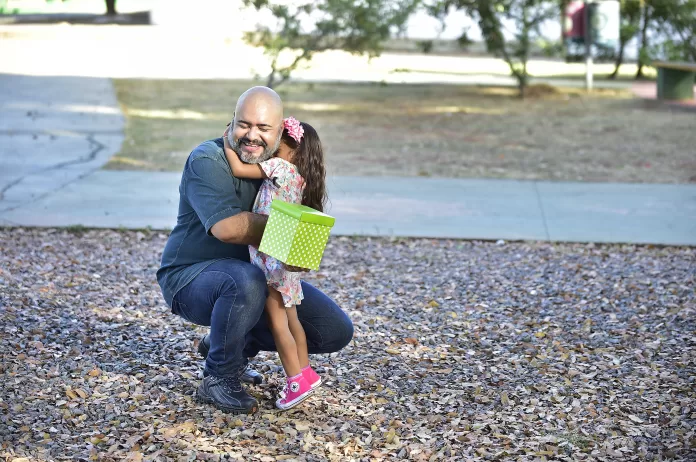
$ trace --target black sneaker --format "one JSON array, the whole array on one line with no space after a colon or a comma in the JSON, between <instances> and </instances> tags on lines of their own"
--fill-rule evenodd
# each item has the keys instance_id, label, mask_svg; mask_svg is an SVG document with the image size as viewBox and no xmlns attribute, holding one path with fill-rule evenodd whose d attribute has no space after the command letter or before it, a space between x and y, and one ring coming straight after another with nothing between
<instances>
[{"instance_id":1,"label":"black sneaker","mask_svg":"<svg viewBox=\"0 0 696 462\"><path fill-rule=\"evenodd\" d=\"M218 409L224 412L234 414L252 414L258 411L258 404L257 400L246 392L238 380L230 377L219 377L209 376L204 378L198 389L197 396L198 400L204 403L211 404Z\"/></svg>"},{"instance_id":2,"label":"black sneaker","mask_svg":"<svg viewBox=\"0 0 696 462\"><path fill-rule=\"evenodd\" d=\"M264 380L264 376L254 369L248 364L246 368L240 377L241 382L256 385L262 384ZM208 355L210 347L209 340L209 336L205 335L199 343L198 347L198 351L201 356L206 359ZM204 372L204 377L208 375Z\"/></svg>"}]
</instances>

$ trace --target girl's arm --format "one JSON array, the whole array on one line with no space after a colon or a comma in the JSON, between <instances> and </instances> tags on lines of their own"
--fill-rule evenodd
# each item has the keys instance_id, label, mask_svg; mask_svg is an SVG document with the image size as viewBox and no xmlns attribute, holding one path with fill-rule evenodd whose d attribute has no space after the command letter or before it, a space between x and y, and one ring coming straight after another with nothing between
<instances>
[{"instance_id":1,"label":"girl's arm","mask_svg":"<svg viewBox=\"0 0 696 462\"><path fill-rule=\"evenodd\" d=\"M249 179L265 179L267 176L259 164L246 164L240 160L236 153L230 147L227 136L227 131L225 131L225 135L223 137L225 155L231 168L232 172L235 177Z\"/></svg>"}]
</instances>

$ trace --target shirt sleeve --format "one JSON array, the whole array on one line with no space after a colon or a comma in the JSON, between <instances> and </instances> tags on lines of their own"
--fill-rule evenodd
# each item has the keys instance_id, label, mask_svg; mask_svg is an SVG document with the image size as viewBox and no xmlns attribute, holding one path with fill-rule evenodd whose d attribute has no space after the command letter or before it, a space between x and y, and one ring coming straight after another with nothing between
<instances>
[{"instance_id":1,"label":"shirt sleeve","mask_svg":"<svg viewBox=\"0 0 696 462\"><path fill-rule=\"evenodd\" d=\"M210 229L218 222L226 218L236 215L242 211L241 202L235 187L234 179L221 163L210 157L197 157L191 161L185 173L185 194L191 206L198 216L206 231L210 235Z\"/></svg>"},{"instance_id":2,"label":"shirt sleeve","mask_svg":"<svg viewBox=\"0 0 696 462\"><path fill-rule=\"evenodd\" d=\"M278 187L282 187L288 185L296 174L293 168L292 164L276 157L260 163L259 165L270 180Z\"/></svg>"}]
</instances>

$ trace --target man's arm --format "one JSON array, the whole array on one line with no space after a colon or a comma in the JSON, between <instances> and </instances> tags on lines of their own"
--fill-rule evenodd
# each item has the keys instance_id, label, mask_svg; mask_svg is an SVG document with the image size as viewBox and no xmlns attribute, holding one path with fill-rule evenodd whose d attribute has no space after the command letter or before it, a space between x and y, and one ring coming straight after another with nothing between
<instances>
[{"instance_id":1,"label":"man's arm","mask_svg":"<svg viewBox=\"0 0 696 462\"><path fill-rule=\"evenodd\" d=\"M208 234L226 243L246 245L259 245L265 226L267 217L247 212L250 205L241 202L235 186L236 180L231 177L229 171L225 165L207 152L220 148L210 143L203 143L191 156L187 162L182 183L185 188L183 192L189 203L196 213Z\"/></svg>"},{"instance_id":2,"label":"man's arm","mask_svg":"<svg viewBox=\"0 0 696 462\"><path fill-rule=\"evenodd\" d=\"M261 241L268 217L263 215L256 214L248 212L241 212L233 216L220 220L211 227L210 231L212 235L221 241L227 243L234 244L259 246Z\"/></svg>"},{"instance_id":3,"label":"man's arm","mask_svg":"<svg viewBox=\"0 0 696 462\"><path fill-rule=\"evenodd\" d=\"M231 148L229 144L226 131L223 137L224 143L224 150L227 160L230 165L233 175L239 178L252 179L263 179L267 178L265 173L259 164L246 164L241 161L237 155Z\"/></svg>"},{"instance_id":4,"label":"man's arm","mask_svg":"<svg viewBox=\"0 0 696 462\"><path fill-rule=\"evenodd\" d=\"M268 217L263 215L246 212L240 212L237 215L223 219L214 224L211 229L211 234L222 242L233 244L248 245L252 245L258 248L262 238ZM292 272L308 272L309 270L305 268L296 267L283 264L286 270Z\"/></svg>"}]
</instances>

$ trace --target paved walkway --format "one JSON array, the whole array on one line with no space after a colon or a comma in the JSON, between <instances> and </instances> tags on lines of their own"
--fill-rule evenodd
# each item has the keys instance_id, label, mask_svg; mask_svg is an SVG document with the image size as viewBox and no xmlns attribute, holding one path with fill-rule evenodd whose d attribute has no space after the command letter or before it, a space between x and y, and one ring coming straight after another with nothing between
<instances>
[{"instance_id":1,"label":"paved walkway","mask_svg":"<svg viewBox=\"0 0 696 462\"><path fill-rule=\"evenodd\" d=\"M590 242L618 242L696 245L696 185L649 185L535 182L529 181L431 179L367 177L335 177L328 180L331 203L330 213L338 218L334 234L352 235L434 237L478 239L539 240ZM44 226L82 225L87 227L170 228L176 223L179 173L125 172L97 170L39 199L0 214L0 221L7 225Z\"/></svg>"},{"instance_id":2,"label":"paved walkway","mask_svg":"<svg viewBox=\"0 0 696 462\"><path fill-rule=\"evenodd\" d=\"M56 190L98 169L119 149L123 139L124 119L118 106L110 79L93 78L18 76L0 74L0 216L48 196Z\"/></svg>"},{"instance_id":3,"label":"paved walkway","mask_svg":"<svg viewBox=\"0 0 696 462\"><path fill-rule=\"evenodd\" d=\"M360 178L337 177L330 179L331 213L338 218L334 234L436 237L486 239L618 242L696 245L696 185L665 185L562 183L502 180L364 177ZM120 147L124 122L109 80L104 78L15 76L0 74L0 226L58 226L79 225L90 227L172 228L177 210L179 173L103 171L99 169Z\"/></svg>"}]
</instances>

